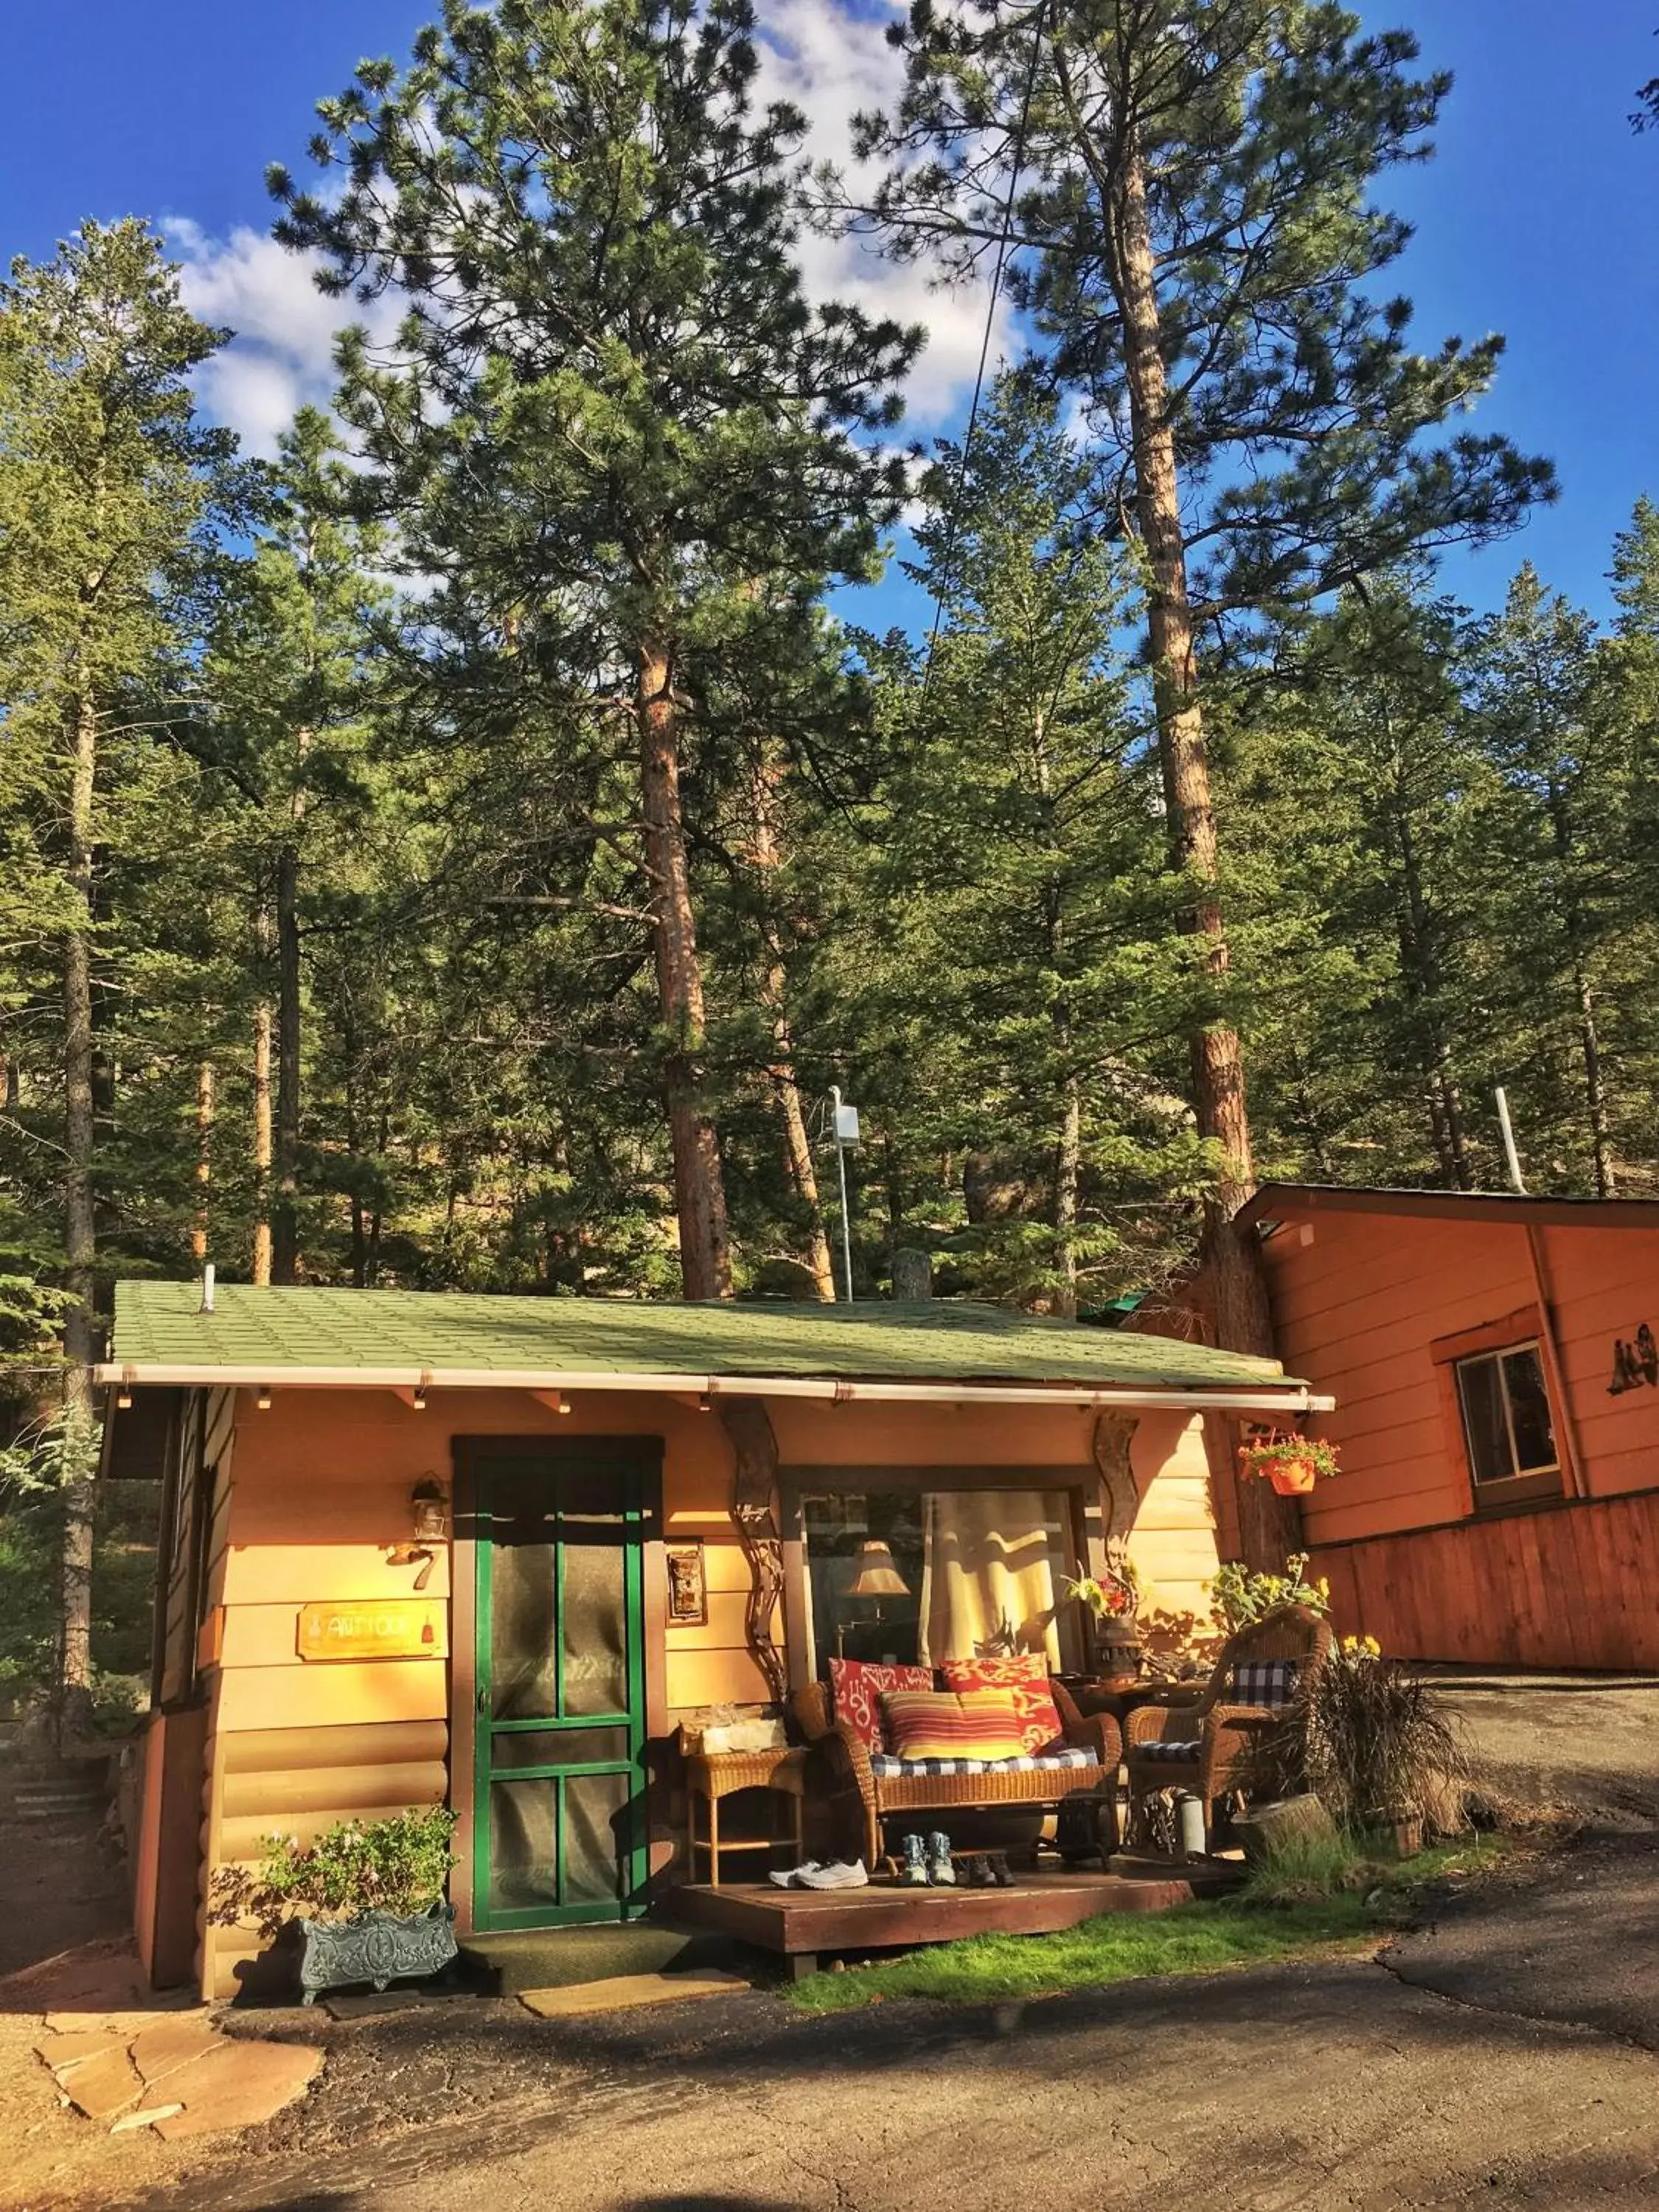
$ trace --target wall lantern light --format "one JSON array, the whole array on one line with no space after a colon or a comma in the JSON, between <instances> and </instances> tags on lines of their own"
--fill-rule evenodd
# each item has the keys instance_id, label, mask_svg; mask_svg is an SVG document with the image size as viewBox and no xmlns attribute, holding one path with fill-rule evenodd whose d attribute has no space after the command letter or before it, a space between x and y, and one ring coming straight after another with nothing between
<instances>
[{"instance_id":1,"label":"wall lantern light","mask_svg":"<svg viewBox=\"0 0 1659 2212\"><path fill-rule=\"evenodd\" d=\"M259 1411L267 1411L270 1409L272 1403L272 1391L270 1384L261 1384L257 1390L256 1405Z\"/></svg>"},{"instance_id":2,"label":"wall lantern light","mask_svg":"<svg viewBox=\"0 0 1659 2212\"><path fill-rule=\"evenodd\" d=\"M428 1477L418 1484L411 1493L414 1538L417 1545L441 1543L447 1540L448 1534L447 1499L441 1487Z\"/></svg>"}]
</instances>

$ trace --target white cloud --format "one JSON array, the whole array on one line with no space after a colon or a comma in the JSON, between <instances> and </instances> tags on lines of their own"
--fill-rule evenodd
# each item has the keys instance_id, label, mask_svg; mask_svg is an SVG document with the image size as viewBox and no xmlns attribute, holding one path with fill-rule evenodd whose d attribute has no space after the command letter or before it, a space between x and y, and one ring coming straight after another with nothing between
<instances>
[{"instance_id":1,"label":"white cloud","mask_svg":"<svg viewBox=\"0 0 1659 2212\"><path fill-rule=\"evenodd\" d=\"M397 317L395 305L329 297L314 283L315 256L289 252L268 235L239 226L225 240L212 236L188 217L171 217L164 226L169 248L179 260L181 292L186 306L204 321L232 331L230 343L204 367L198 381L204 404L216 418L236 431L248 451L268 459L276 453L277 436L302 403L328 405L336 385L331 351L338 331L356 322L383 334Z\"/></svg>"},{"instance_id":2,"label":"white cloud","mask_svg":"<svg viewBox=\"0 0 1659 2212\"><path fill-rule=\"evenodd\" d=\"M279 433L303 402L327 405L335 387L332 348L341 329L365 322L377 338L389 336L398 311L391 301L365 306L319 293L313 282L314 257L288 252L268 235L245 225L217 238L182 216L167 221L167 240L181 263L183 297L193 313L234 332L230 343L201 374L203 401L255 454L272 456ZM901 12L901 0L880 0L887 14L848 14L832 0L760 0L760 98L787 98L809 118L807 155L840 165L858 186L850 160L852 115L890 102L900 82L900 59L884 43L885 24ZM923 438L948 426L967 404L984 335L986 288L933 289L925 267L888 263L866 238L828 239L808 233L800 240L799 258L810 296L848 301L872 314L927 325L929 340L907 388L906 433ZM991 363L1012 348L1009 318L1001 305L992 343Z\"/></svg>"},{"instance_id":3,"label":"white cloud","mask_svg":"<svg viewBox=\"0 0 1659 2212\"><path fill-rule=\"evenodd\" d=\"M823 0L759 0L760 97L790 100L808 117L807 153L814 162L829 160L843 171L854 194L875 177L851 161L851 117L861 111L891 106L902 82L902 60L885 42L886 22L902 15L902 0L887 0L887 16L852 15ZM926 266L884 261L869 238L803 238L799 257L807 289L815 299L839 298L872 313L926 325L929 338L907 390L907 425L919 434L941 429L964 406L971 390L984 337L988 289L981 283L940 289L931 283ZM999 302L988 366L1012 349L1012 326L1005 301Z\"/></svg>"}]
</instances>

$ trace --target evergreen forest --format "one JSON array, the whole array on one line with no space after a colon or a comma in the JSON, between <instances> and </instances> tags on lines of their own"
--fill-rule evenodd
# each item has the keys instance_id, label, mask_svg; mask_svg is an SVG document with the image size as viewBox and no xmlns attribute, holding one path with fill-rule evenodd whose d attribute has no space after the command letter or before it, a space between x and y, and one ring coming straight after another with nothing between
<instances>
[{"instance_id":1,"label":"evergreen forest","mask_svg":"<svg viewBox=\"0 0 1659 2212\"><path fill-rule=\"evenodd\" d=\"M1659 510L1633 482L1627 527L1605 549L1613 614L1593 618L1518 556L1499 612L1460 605L1442 556L1510 538L1556 489L1552 463L1495 431L1502 339L1425 337L1398 290L1395 173L1427 159L1449 86L1405 30L1376 34L1318 0L922 0L895 24L899 88L830 168L805 163L805 118L762 96L751 0L450 0L405 58L365 62L270 179L276 235L363 318L340 339L334 404L298 412L274 462L249 457L201 405L201 374L234 337L190 313L158 222L97 219L0 283L0 1325L11 1502L0 1539L9 1668L87 1690L98 1353L115 1279L133 1275L592 1297L828 1299L845 1293L831 1086L861 1115L846 1163L853 1293L891 1296L895 1253L927 1252L936 1290L1106 1323L1207 1260L1221 1342L1264 1349L1261 1287L1230 1218L1265 1178L1498 1190L1507 1180L1493 1094L1504 1088L1530 1189L1659 1196ZM949 440L914 440L902 397L928 333L808 289L807 247L849 232L943 284L993 279L1018 335ZM891 562L926 597L927 623L876 633L848 615Z\"/></svg>"}]
</instances>

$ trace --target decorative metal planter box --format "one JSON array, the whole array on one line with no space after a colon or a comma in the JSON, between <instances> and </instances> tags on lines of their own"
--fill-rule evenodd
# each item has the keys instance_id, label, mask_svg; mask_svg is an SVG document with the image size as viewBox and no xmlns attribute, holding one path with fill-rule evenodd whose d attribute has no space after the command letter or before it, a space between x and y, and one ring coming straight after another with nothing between
<instances>
[{"instance_id":1,"label":"decorative metal planter box","mask_svg":"<svg viewBox=\"0 0 1659 2212\"><path fill-rule=\"evenodd\" d=\"M452 1927L454 1907L438 1902L422 1914L404 1917L375 1910L341 1923L298 1919L301 1944L299 1973L303 2004L311 2005L319 1991L367 1982L383 1991L393 1978L431 1976L444 1971L459 1954Z\"/></svg>"}]
</instances>

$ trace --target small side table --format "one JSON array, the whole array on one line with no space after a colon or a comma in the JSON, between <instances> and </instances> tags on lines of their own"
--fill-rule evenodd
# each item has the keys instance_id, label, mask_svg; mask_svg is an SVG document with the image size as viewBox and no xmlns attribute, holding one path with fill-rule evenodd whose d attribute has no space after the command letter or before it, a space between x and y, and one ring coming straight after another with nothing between
<instances>
[{"instance_id":1,"label":"small side table","mask_svg":"<svg viewBox=\"0 0 1659 2212\"><path fill-rule=\"evenodd\" d=\"M708 1853L709 1887L720 1887L720 1851L770 1851L781 1844L793 1844L798 1861L804 1850L805 1747L781 1747L763 1751L687 1754L686 1764L691 1870L695 1878L697 1851ZM744 1790L763 1790L787 1798L790 1808L789 1831L762 1838L737 1838L722 1844L720 1834L720 1800ZM700 1797L707 1805L707 1833L698 1835L696 1807Z\"/></svg>"}]
</instances>

